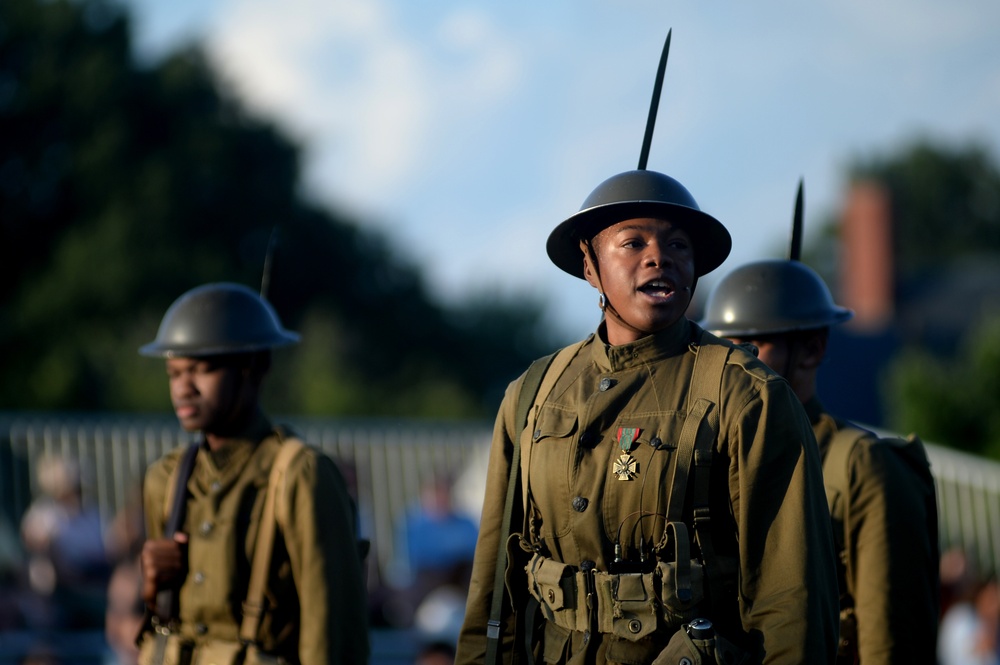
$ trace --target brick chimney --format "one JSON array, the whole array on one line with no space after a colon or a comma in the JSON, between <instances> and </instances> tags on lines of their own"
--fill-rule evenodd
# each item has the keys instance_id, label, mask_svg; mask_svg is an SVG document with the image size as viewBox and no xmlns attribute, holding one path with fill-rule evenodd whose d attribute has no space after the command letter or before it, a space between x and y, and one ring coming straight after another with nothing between
<instances>
[{"instance_id":1,"label":"brick chimney","mask_svg":"<svg viewBox=\"0 0 1000 665\"><path fill-rule=\"evenodd\" d=\"M852 184L848 193L841 223L840 304L854 310L856 316L846 324L857 332L879 332L890 324L894 315L894 262L890 197L885 187L879 183L871 181L857 181Z\"/></svg>"}]
</instances>

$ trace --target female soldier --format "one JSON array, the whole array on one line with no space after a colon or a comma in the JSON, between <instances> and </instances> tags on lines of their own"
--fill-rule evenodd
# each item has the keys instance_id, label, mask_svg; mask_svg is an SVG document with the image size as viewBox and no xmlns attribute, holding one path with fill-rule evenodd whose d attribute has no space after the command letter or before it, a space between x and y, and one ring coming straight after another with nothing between
<instances>
[{"instance_id":1,"label":"female soldier","mask_svg":"<svg viewBox=\"0 0 1000 665\"><path fill-rule=\"evenodd\" d=\"M790 386L744 350L705 333L685 317L698 278L722 264L732 244L723 224L701 211L687 189L669 176L642 169L616 175L598 186L577 213L554 229L547 242L548 257L561 269L595 286L604 318L594 335L558 354L538 381L530 370L509 386L495 425L482 520L465 620L458 646L457 663L482 663L495 648L507 663L527 654L546 663L658 663L704 662L825 663L836 651L838 603L834 561L820 467L809 423ZM506 585L495 583L495 572L507 557Z\"/></svg>"}]
</instances>

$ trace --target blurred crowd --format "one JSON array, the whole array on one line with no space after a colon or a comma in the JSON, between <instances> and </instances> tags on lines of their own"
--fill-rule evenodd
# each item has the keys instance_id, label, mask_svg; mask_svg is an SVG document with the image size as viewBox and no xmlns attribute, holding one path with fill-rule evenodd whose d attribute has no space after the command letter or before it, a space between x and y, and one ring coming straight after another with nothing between
<instances>
[{"instance_id":1,"label":"blurred crowd","mask_svg":"<svg viewBox=\"0 0 1000 665\"><path fill-rule=\"evenodd\" d=\"M135 487L135 496L125 503L126 507L105 526L96 507L85 505L83 489L88 477L78 463L61 457L50 456L38 460L35 497L16 526L0 515L0 632L34 636L33 644L25 648L27 658L48 663L52 645L64 635L80 632L103 632L108 662L135 663L136 653L134 642L143 614L139 591L139 555L143 538L140 491Z\"/></svg>"},{"instance_id":2,"label":"blurred crowd","mask_svg":"<svg viewBox=\"0 0 1000 665\"><path fill-rule=\"evenodd\" d=\"M38 460L35 497L17 524L0 512L0 664L10 662L35 665L60 665L54 647L71 634L104 635L99 647L106 665L135 665L139 653L134 643L144 617L139 560L144 532L140 488L106 527L96 507L85 504L83 488L88 476L76 462L60 457L48 457ZM405 630L412 637L413 665L448 665L454 661L454 646L462 620L478 529L475 518L453 505L451 480L434 480L421 489L419 500L401 516L395 535L396 554L388 575L379 576L373 556L369 557L371 625L376 628ZM369 523L363 506L359 506L362 524ZM4 638L19 635L17 643ZM352 479L349 467L344 475Z\"/></svg>"},{"instance_id":3,"label":"blurred crowd","mask_svg":"<svg viewBox=\"0 0 1000 665\"><path fill-rule=\"evenodd\" d=\"M137 654L134 641L143 617L138 556L144 538L139 494L104 528L96 509L84 505L82 489L87 477L75 462L51 456L40 461L37 474L37 495L17 525L0 514L0 645L4 634L36 635L34 648L21 653L20 663L58 664L49 647L54 639L80 630L103 635L104 662L108 665L135 665ZM404 630L413 637L414 665L451 665L454 661L454 646L462 620L478 529L476 519L454 497L454 479L441 478L424 485L418 501L400 518L395 535L395 557L389 573L370 592L371 627ZM1000 587L993 571L985 570L963 550L955 548L941 554L941 619L938 646L938 665L1000 665Z\"/></svg>"}]
</instances>

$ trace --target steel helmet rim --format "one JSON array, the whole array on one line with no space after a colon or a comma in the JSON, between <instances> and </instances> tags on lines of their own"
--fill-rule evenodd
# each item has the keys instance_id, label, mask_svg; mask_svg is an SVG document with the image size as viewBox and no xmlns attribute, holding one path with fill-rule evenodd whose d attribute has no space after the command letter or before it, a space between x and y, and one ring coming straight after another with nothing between
<instances>
[{"instance_id":1,"label":"steel helmet rim","mask_svg":"<svg viewBox=\"0 0 1000 665\"><path fill-rule=\"evenodd\" d=\"M164 315L155 340L139 348L139 354L149 357L202 357L256 352L296 343L301 339L297 333L284 329L272 306L251 289L236 283L220 282L198 286L181 295L168 309Z\"/></svg>"},{"instance_id":2,"label":"steel helmet rim","mask_svg":"<svg viewBox=\"0 0 1000 665\"><path fill-rule=\"evenodd\" d=\"M609 226L628 219L647 218L663 219L680 226L691 238L695 256L695 276L699 277L710 272L723 263L731 251L732 239L724 225L712 216L700 210L691 194L678 181L662 173L644 170L637 170L618 174L604 181L588 197L579 211L558 225L547 238L546 249L550 260L563 271L584 280L583 256L578 243L583 239L589 240Z\"/></svg>"},{"instance_id":3,"label":"steel helmet rim","mask_svg":"<svg viewBox=\"0 0 1000 665\"><path fill-rule=\"evenodd\" d=\"M745 264L726 275L711 291L705 309L706 315L698 325L713 334L724 337L748 337L770 335L823 328L845 322L853 317L853 311L835 304L825 283L813 270L798 261L772 260Z\"/></svg>"}]
</instances>

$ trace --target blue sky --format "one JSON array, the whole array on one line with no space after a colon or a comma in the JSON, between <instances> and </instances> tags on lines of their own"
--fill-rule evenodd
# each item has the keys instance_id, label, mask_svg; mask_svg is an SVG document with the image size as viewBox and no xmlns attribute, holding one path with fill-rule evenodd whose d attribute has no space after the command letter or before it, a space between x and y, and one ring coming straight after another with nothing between
<instances>
[{"instance_id":1,"label":"blue sky","mask_svg":"<svg viewBox=\"0 0 1000 665\"><path fill-rule=\"evenodd\" d=\"M309 194L389 233L398 254L420 266L433 293L445 300L473 293L508 295L529 292L546 299L550 320L570 338L590 333L599 318L594 290L550 265L543 248L546 237L604 178L637 165L659 53L669 28L674 36L648 167L680 179L704 210L724 222L735 240L731 257L698 287L707 291L718 277L746 261L780 257L787 240L798 177L806 178L806 240L824 216L839 209L845 164L857 156L882 153L918 136L953 142L981 141L1000 154L1000 4L993 0L829 0L738 3L566 0L532 3L496 3L441 0L125 0L133 11L140 53L154 58L188 40L201 40L231 86L253 107L279 122L306 149L306 184Z\"/></svg>"}]
</instances>

